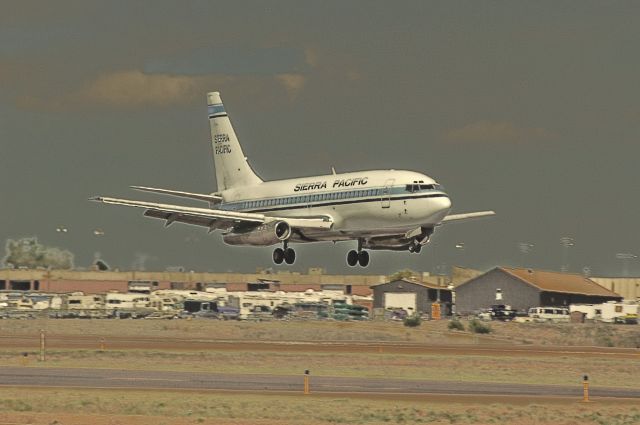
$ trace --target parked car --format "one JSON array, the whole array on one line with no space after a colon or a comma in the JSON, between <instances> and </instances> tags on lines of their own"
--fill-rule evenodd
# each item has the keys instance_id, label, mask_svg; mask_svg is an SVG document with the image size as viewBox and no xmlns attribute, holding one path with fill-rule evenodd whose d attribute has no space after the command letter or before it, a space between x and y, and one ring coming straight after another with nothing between
<instances>
[{"instance_id":1,"label":"parked car","mask_svg":"<svg viewBox=\"0 0 640 425\"><path fill-rule=\"evenodd\" d=\"M509 306L505 305L492 305L490 311L492 320L509 321L513 320L516 316L516 311Z\"/></svg>"}]
</instances>

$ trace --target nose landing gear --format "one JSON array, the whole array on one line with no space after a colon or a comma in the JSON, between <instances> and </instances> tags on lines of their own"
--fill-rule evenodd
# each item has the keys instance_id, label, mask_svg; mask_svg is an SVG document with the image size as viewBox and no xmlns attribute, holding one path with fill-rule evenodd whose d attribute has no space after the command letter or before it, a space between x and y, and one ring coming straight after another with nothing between
<instances>
[{"instance_id":1,"label":"nose landing gear","mask_svg":"<svg viewBox=\"0 0 640 425\"><path fill-rule=\"evenodd\" d=\"M284 243L284 248L276 248L273 252L273 262L279 265L284 262L289 265L293 264L295 262L296 254L294 249L288 247L286 240Z\"/></svg>"}]
</instances>

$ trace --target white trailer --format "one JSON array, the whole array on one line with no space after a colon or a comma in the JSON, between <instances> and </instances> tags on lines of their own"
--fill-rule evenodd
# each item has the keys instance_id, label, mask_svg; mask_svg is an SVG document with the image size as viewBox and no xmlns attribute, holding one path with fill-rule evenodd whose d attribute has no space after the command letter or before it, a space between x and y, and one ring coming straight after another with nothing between
<instances>
[{"instance_id":1,"label":"white trailer","mask_svg":"<svg viewBox=\"0 0 640 425\"><path fill-rule=\"evenodd\" d=\"M584 313L586 319L590 320L601 321L607 323L611 323L615 322L617 318L622 318L635 315L637 317L640 312L640 305L633 303L625 303L612 301L601 304L570 305L570 312L577 311Z\"/></svg>"},{"instance_id":2,"label":"white trailer","mask_svg":"<svg viewBox=\"0 0 640 425\"><path fill-rule=\"evenodd\" d=\"M72 294L67 297L67 306L68 310L100 310L104 309L105 305L105 295L85 295L81 293L79 294Z\"/></svg>"},{"instance_id":3,"label":"white trailer","mask_svg":"<svg viewBox=\"0 0 640 425\"><path fill-rule=\"evenodd\" d=\"M149 308L150 306L150 299L148 294L132 293L107 293L105 297L105 304L106 310L115 310L130 309Z\"/></svg>"}]
</instances>

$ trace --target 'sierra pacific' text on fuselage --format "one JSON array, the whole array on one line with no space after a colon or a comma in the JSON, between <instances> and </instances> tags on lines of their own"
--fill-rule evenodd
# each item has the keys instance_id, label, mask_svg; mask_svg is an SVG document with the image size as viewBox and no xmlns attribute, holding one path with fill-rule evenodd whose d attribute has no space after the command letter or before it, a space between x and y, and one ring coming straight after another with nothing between
<instances>
[{"instance_id":1,"label":"'sierra pacific' text on fuselage","mask_svg":"<svg viewBox=\"0 0 640 425\"><path fill-rule=\"evenodd\" d=\"M368 182L368 177L357 177L349 179L339 179L334 181L331 188L336 188L358 186L365 186ZM321 181L323 182L301 183L295 185L294 192L313 190L322 189L327 189L327 181Z\"/></svg>"}]
</instances>

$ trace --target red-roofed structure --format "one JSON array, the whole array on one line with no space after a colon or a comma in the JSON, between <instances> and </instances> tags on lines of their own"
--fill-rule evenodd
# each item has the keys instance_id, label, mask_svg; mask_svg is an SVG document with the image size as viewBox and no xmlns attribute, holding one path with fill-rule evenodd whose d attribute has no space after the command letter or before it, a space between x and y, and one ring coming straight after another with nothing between
<instances>
[{"instance_id":1,"label":"red-roofed structure","mask_svg":"<svg viewBox=\"0 0 640 425\"><path fill-rule=\"evenodd\" d=\"M582 275L520 268L497 267L485 273L459 285L455 290L456 308L457 313L465 313L487 308L495 304L504 304L518 310L527 310L532 307L545 306L568 306L572 304L597 304L609 301L620 301L623 297L613 292L608 290Z\"/></svg>"}]
</instances>

